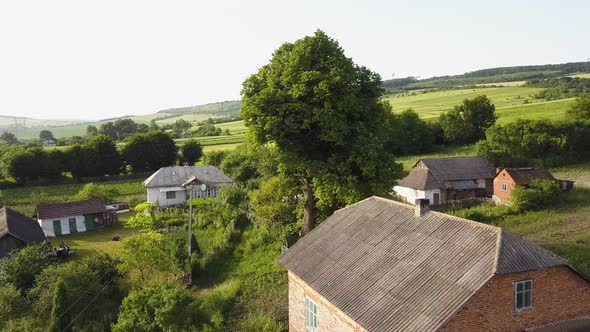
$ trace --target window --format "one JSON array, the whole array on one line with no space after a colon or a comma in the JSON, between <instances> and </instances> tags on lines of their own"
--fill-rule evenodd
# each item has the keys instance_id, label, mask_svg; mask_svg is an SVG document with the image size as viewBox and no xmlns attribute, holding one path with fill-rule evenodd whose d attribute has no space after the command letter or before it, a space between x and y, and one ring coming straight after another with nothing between
<instances>
[{"instance_id":1,"label":"window","mask_svg":"<svg viewBox=\"0 0 590 332\"><path fill-rule=\"evenodd\" d=\"M306 295L305 300L305 322L306 330L309 332L317 332L317 328L318 324L317 319L317 304L309 298Z\"/></svg>"},{"instance_id":2,"label":"window","mask_svg":"<svg viewBox=\"0 0 590 332\"><path fill-rule=\"evenodd\" d=\"M527 280L525 281L520 281L515 283L515 307L516 311L519 311L533 307L532 306L532 280Z\"/></svg>"},{"instance_id":3,"label":"window","mask_svg":"<svg viewBox=\"0 0 590 332\"><path fill-rule=\"evenodd\" d=\"M166 199L176 199L176 192L174 191L170 191L166 192Z\"/></svg>"},{"instance_id":4,"label":"window","mask_svg":"<svg viewBox=\"0 0 590 332\"><path fill-rule=\"evenodd\" d=\"M501 186L501 190L503 191L507 191L507 185L506 183L502 183Z\"/></svg>"}]
</instances>

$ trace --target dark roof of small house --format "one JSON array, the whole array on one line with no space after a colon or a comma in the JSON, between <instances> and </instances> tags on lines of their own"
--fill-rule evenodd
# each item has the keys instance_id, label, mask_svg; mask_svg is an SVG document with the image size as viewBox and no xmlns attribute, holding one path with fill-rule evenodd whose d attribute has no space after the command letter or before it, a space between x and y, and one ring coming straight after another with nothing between
<instances>
[{"instance_id":1,"label":"dark roof of small house","mask_svg":"<svg viewBox=\"0 0 590 332\"><path fill-rule=\"evenodd\" d=\"M36 210L38 219L46 219L67 217L107 212L104 201L101 199L91 199L89 200L75 201L71 202L47 204L41 204L37 205Z\"/></svg>"},{"instance_id":2,"label":"dark roof of small house","mask_svg":"<svg viewBox=\"0 0 590 332\"><path fill-rule=\"evenodd\" d=\"M503 169L512 177L516 184L525 186L529 184L532 179L551 180L555 180L552 174L545 169L541 167L527 167L525 168L507 168Z\"/></svg>"},{"instance_id":3,"label":"dark roof of small house","mask_svg":"<svg viewBox=\"0 0 590 332\"><path fill-rule=\"evenodd\" d=\"M439 182L462 180L487 179L493 179L496 174L494 166L486 159L482 157L450 157L446 158L421 159L416 164L422 163Z\"/></svg>"},{"instance_id":4,"label":"dark roof of small house","mask_svg":"<svg viewBox=\"0 0 590 332\"><path fill-rule=\"evenodd\" d=\"M581 316L566 320L555 322L541 326L533 327L525 329L525 332L585 332L590 331L590 316Z\"/></svg>"},{"instance_id":5,"label":"dark roof of small house","mask_svg":"<svg viewBox=\"0 0 590 332\"><path fill-rule=\"evenodd\" d=\"M372 331L435 331L441 326L494 275L522 272L567 264L564 260L539 246L496 227L432 211L416 218L413 206L377 197L372 197L336 212L287 251L278 261L343 312L366 329Z\"/></svg>"},{"instance_id":6,"label":"dark roof of small house","mask_svg":"<svg viewBox=\"0 0 590 332\"><path fill-rule=\"evenodd\" d=\"M398 184L399 186L421 190L435 189L444 187L437 181L428 169L413 168L406 177L401 180Z\"/></svg>"},{"instance_id":7,"label":"dark roof of small house","mask_svg":"<svg viewBox=\"0 0 590 332\"><path fill-rule=\"evenodd\" d=\"M46 238L38 222L19 213L9 208L4 207L0 209L0 238L4 237L7 233L23 241L28 244L43 242Z\"/></svg>"},{"instance_id":8,"label":"dark roof of small house","mask_svg":"<svg viewBox=\"0 0 590 332\"><path fill-rule=\"evenodd\" d=\"M165 167L161 168L144 181L144 187L162 187L181 186L185 181L194 176L199 182L207 184L216 184L233 183L233 180L228 177L214 166L175 166L171 167Z\"/></svg>"}]
</instances>

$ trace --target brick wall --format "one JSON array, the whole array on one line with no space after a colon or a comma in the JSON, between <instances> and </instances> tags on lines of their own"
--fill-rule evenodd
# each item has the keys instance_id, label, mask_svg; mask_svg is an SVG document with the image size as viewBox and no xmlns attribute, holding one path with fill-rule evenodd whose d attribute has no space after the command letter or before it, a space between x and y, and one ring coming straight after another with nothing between
<instances>
[{"instance_id":1,"label":"brick wall","mask_svg":"<svg viewBox=\"0 0 590 332\"><path fill-rule=\"evenodd\" d=\"M290 272L288 273L289 285L289 332L305 332L305 296L309 297L317 304L318 314L318 331L358 332L367 332L341 311L333 306L325 299L294 274Z\"/></svg>"},{"instance_id":2,"label":"brick wall","mask_svg":"<svg viewBox=\"0 0 590 332\"><path fill-rule=\"evenodd\" d=\"M493 194L502 201L506 201L510 200L511 196L511 190L515 187L515 183L506 170L502 170L496 177L493 181ZM507 183L507 191L502 191L502 183Z\"/></svg>"},{"instance_id":3,"label":"brick wall","mask_svg":"<svg viewBox=\"0 0 590 332\"><path fill-rule=\"evenodd\" d=\"M467 303L441 330L446 332L455 331L522 331L526 328L583 315L590 315L590 283L575 273L566 266L547 269L517 274L496 276L473 297ZM533 307L516 313L514 307L514 293L513 282L522 280L533 280Z\"/></svg>"}]
</instances>

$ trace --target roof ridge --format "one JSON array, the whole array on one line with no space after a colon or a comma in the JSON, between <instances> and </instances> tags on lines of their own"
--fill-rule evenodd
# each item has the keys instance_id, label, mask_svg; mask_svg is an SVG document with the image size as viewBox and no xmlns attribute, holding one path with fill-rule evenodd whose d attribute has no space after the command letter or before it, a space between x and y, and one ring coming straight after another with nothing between
<instances>
[{"instance_id":1,"label":"roof ridge","mask_svg":"<svg viewBox=\"0 0 590 332\"><path fill-rule=\"evenodd\" d=\"M502 247L503 229L500 228L497 238L496 246L495 257L492 271L494 275L497 274L500 256L501 254Z\"/></svg>"}]
</instances>

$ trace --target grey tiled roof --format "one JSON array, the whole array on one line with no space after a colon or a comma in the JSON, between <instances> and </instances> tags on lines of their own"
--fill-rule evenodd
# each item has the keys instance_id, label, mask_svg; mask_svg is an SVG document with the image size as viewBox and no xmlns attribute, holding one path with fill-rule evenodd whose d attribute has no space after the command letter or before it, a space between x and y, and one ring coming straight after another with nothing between
<instances>
[{"instance_id":1,"label":"grey tiled roof","mask_svg":"<svg viewBox=\"0 0 590 332\"><path fill-rule=\"evenodd\" d=\"M196 177L201 183L210 184L218 184L233 183L233 181L214 166L174 166L172 167L165 167L161 168L144 181L144 187L157 187L180 186L192 176Z\"/></svg>"},{"instance_id":2,"label":"grey tiled roof","mask_svg":"<svg viewBox=\"0 0 590 332\"><path fill-rule=\"evenodd\" d=\"M525 329L525 332L585 332L590 331L590 316L583 316L575 318L552 323L540 326Z\"/></svg>"},{"instance_id":3,"label":"grey tiled roof","mask_svg":"<svg viewBox=\"0 0 590 332\"><path fill-rule=\"evenodd\" d=\"M495 168L488 160L482 157L450 157L446 158L421 159L417 164L423 164L439 182L459 180L480 179L492 179L496 176Z\"/></svg>"},{"instance_id":4,"label":"grey tiled roof","mask_svg":"<svg viewBox=\"0 0 590 332\"><path fill-rule=\"evenodd\" d=\"M8 208L4 207L0 209L0 239L7 234L10 234L28 244L43 242L46 238L40 226L36 221Z\"/></svg>"},{"instance_id":5,"label":"grey tiled roof","mask_svg":"<svg viewBox=\"0 0 590 332\"><path fill-rule=\"evenodd\" d=\"M515 182L516 184L525 186L529 184L532 179L551 180L555 180L552 174L543 168L539 167L528 167L526 168L505 168L505 170Z\"/></svg>"},{"instance_id":6,"label":"grey tiled roof","mask_svg":"<svg viewBox=\"0 0 590 332\"><path fill-rule=\"evenodd\" d=\"M279 261L339 309L369 331L435 331L440 327L495 274L512 273L568 264L563 260L537 245L495 227L437 212L430 212L416 218L413 206L377 197L372 197L338 211L300 240L281 257Z\"/></svg>"},{"instance_id":7,"label":"grey tiled roof","mask_svg":"<svg viewBox=\"0 0 590 332\"><path fill-rule=\"evenodd\" d=\"M404 187L420 190L440 189L445 187L435 179L428 169L413 168L408 175L399 182L398 185Z\"/></svg>"}]
</instances>

